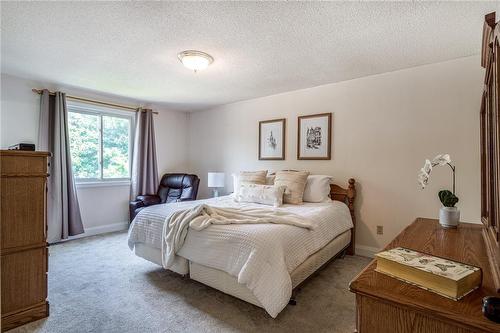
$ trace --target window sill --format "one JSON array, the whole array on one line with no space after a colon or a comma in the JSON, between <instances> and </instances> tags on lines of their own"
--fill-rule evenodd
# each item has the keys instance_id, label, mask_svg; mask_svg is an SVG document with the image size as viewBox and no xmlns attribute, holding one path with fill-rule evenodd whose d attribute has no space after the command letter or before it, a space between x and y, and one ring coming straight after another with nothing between
<instances>
[{"instance_id":1,"label":"window sill","mask_svg":"<svg viewBox=\"0 0 500 333\"><path fill-rule=\"evenodd\" d=\"M76 187L79 188L89 188L108 187L125 187L125 186L129 187L131 184L130 180L121 180L119 181L105 181L85 182L76 182Z\"/></svg>"}]
</instances>

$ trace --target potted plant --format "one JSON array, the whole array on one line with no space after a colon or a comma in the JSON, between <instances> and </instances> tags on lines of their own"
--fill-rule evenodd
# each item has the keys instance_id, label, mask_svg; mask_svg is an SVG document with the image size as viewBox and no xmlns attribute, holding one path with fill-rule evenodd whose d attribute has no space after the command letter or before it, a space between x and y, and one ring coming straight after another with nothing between
<instances>
[{"instance_id":1,"label":"potted plant","mask_svg":"<svg viewBox=\"0 0 500 333\"><path fill-rule=\"evenodd\" d=\"M459 200L455 193L455 175L456 167L451 164L451 160L449 154L439 154L432 161L426 160L423 168L421 168L418 174L418 181L423 190L428 183L431 172L435 166L448 166L452 172L452 191L444 190L439 191L438 196L443 206L440 210L439 219L439 223L446 228L452 228L457 227L460 217L460 210L455 206Z\"/></svg>"}]
</instances>

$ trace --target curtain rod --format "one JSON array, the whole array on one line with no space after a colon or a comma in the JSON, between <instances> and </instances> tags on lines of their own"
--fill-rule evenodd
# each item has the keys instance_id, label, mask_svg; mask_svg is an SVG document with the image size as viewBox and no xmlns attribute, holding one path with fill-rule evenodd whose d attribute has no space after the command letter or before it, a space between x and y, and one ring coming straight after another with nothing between
<instances>
[{"instance_id":1,"label":"curtain rod","mask_svg":"<svg viewBox=\"0 0 500 333\"><path fill-rule=\"evenodd\" d=\"M108 106L114 107L116 108L120 108L128 111L137 112L138 108L139 107L135 107L124 105L106 102L90 99L76 96L68 95L67 94L65 98L77 101L87 102L93 104ZM43 92L43 89L39 89L34 88L31 90L35 93L40 94ZM50 96L56 94L54 93L56 92L49 91ZM153 112L153 114L158 114L158 112Z\"/></svg>"}]
</instances>

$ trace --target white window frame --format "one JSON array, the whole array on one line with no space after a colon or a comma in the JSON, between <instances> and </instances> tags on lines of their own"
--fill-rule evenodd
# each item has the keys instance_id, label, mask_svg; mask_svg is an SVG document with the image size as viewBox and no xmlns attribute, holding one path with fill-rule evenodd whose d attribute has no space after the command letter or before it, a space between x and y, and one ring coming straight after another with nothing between
<instances>
[{"instance_id":1,"label":"white window frame","mask_svg":"<svg viewBox=\"0 0 500 333\"><path fill-rule=\"evenodd\" d=\"M67 107L68 113L72 112L76 113L94 115L99 115L100 127L99 147L100 157L99 155L100 178L75 178L75 182L77 186L82 188L91 187L120 186L130 186L131 181L130 177L126 178L103 178L103 148L102 144L103 132L103 120L102 116L110 116L128 119L130 122L129 137L129 176L132 172L132 162L135 126L135 112L125 111L120 109L79 102L67 101Z\"/></svg>"}]
</instances>

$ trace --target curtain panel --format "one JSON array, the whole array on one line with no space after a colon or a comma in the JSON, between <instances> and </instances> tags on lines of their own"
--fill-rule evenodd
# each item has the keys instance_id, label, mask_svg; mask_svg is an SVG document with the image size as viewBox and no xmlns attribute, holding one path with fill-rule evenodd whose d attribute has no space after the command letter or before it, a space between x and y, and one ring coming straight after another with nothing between
<instances>
[{"instance_id":1,"label":"curtain panel","mask_svg":"<svg viewBox=\"0 0 500 333\"><path fill-rule=\"evenodd\" d=\"M136 116L136 126L133 151L131 186L131 200L135 200L138 195L156 194L159 185L157 161L154 126L153 111L149 109L138 109Z\"/></svg>"},{"instance_id":2,"label":"curtain panel","mask_svg":"<svg viewBox=\"0 0 500 333\"><path fill-rule=\"evenodd\" d=\"M51 96L48 90L43 90L41 95L39 127L38 149L44 151L48 151L52 153L49 165L49 169L47 205L47 224L48 226L47 237L49 243L53 243L84 232L73 173L72 171L68 127L68 113L66 105L66 97L64 93L58 92Z\"/></svg>"}]
</instances>

